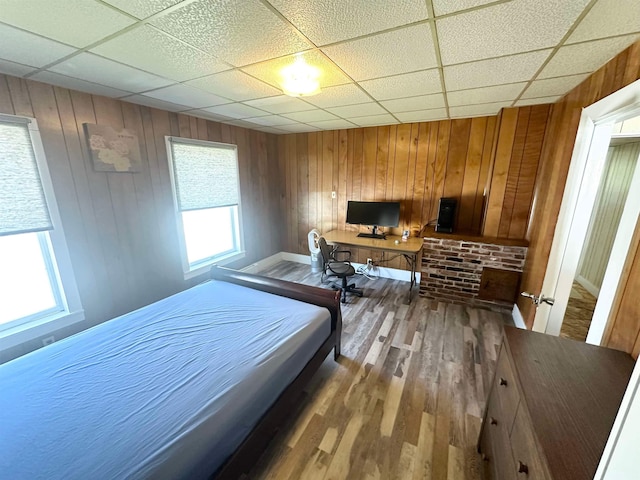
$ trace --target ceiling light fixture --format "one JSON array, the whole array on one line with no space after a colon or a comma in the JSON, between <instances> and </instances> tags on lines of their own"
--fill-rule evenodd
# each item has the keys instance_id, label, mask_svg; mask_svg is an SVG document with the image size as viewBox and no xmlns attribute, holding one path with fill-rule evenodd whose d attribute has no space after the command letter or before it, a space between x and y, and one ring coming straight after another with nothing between
<instances>
[{"instance_id":1,"label":"ceiling light fixture","mask_svg":"<svg viewBox=\"0 0 640 480\"><path fill-rule=\"evenodd\" d=\"M306 63L302 56L297 55L294 63L283 68L280 73L282 78L281 82L281 86L285 94L294 97L309 96L321 93L319 80L321 73L320 69Z\"/></svg>"}]
</instances>

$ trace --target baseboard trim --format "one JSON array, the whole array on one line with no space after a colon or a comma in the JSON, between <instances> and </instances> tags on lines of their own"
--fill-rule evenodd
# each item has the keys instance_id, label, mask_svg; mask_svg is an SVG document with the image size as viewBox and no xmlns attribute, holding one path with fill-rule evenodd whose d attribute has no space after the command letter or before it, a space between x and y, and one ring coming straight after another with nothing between
<instances>
[{"instance_id":1,"label":"baseboard trim","mask_svg":"<svg viewBox=\"0 0 640 480\"><path fill-rule=\"evenodd\" d=\"M374 277L380 277L409 282L411 276L409 271L385 267L376 266L370 271L369 276ZM280 259L310 265L311 263L310 256L306 255L298 254L287 252L281 252L282 258ZM352 264L356 270L365 265L363 264L352 262ZM420 272L416 272L416 281L419 285L420 279Z\"/></svg>"},{"instance_id":2,"label":"baseboard trim","mask_svg":"<svg viewBox=\"0 0 640 480\"><path fill-rule=\"evenodd\" d=\"M518 304L514 304L512 312L512 316L515 326L521 329L525 329L526 331L526 325L524 321L524 319L517 305Z\"/></svg>"},{"instance_id":3,"label":"baseboard trim","mask_svg":"<svg viewBox=\"0 0 640 480\"><path fill-rule=\"evenodd\" d=\"M259 271L270 267L274 265L283 260L283 256L282 252L280 252L260 260L245 267L239 270L248 273L255 273Z\"/></svg>"},{"instance_id":4,"label":"baseboard trim","mask_svg":"<svg viewBox=\"0 0 640 480\"><path fill-rule=\"evenodd\" d=\"M579 274L574 280L578 283L597 299L598 298L600 293L600 289L591 282Z\"/></svg>"}]
</instances>

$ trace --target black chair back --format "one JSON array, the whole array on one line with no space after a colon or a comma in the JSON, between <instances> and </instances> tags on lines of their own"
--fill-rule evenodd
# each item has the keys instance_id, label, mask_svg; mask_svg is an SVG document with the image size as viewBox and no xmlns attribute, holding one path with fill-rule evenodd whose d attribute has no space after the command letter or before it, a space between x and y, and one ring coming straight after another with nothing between
<instances>
[{"instance_id":1,"label":"black chair back","mask_svg":"<svg viewBox=\"0 0 640 480\"><path fill-rule=\"evenodd\" d=\"M323 265L326 265L331 259L331 250L323 236L318 239L318 244L320 248L323 259Z\"/></svg>"}]
</instances>

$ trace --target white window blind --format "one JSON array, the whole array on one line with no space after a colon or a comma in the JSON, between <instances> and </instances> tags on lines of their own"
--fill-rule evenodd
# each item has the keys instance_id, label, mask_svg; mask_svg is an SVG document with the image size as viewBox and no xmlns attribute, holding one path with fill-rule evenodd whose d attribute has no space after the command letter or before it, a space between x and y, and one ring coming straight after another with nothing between
<instances>
[{"instance_id":1,"label":"white window blind","mask_svg":"<svg viewBox=\"0 0 640 480\"><path fill-rule=\"evenodd\" d=\"M28 128L28 120L0 116L0 236L14 234L49 230L53 228L42 185Z\"/></svg>"},{"instance_id":2,"label":"white window blind","mask_svg":"<svg viewBox=\"0 0 640 480\"><path fill-rule=\"evenodd\" d=\"M177 202L180 211L187 211L238 205L239 200L238 173L236 147L232 145L213 144L215 145L203 145L185 142L178 139L170 139L171 144Z\"/></svg>"}]
</instances>

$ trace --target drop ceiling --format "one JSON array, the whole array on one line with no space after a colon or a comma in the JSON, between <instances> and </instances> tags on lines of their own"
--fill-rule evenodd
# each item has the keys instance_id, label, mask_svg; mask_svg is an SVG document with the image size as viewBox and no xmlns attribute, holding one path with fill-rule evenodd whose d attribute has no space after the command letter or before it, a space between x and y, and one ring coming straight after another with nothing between
<instances>
[{"instance_id":1,"label":"drop ceiling","mask_svg":"<svg viewBox=\"0 0 640 480\"><path fill-rule=\"evenodd\" d=\"M278 134L492 115L504 107L555 102L627 46L640 38L640 0L305 0L0 0L0 72L144 105ZM301 52L307 62L322 68L322 94L300 98L285 97L278 86L278 70Z\"/></svg>"}]
</instances>

